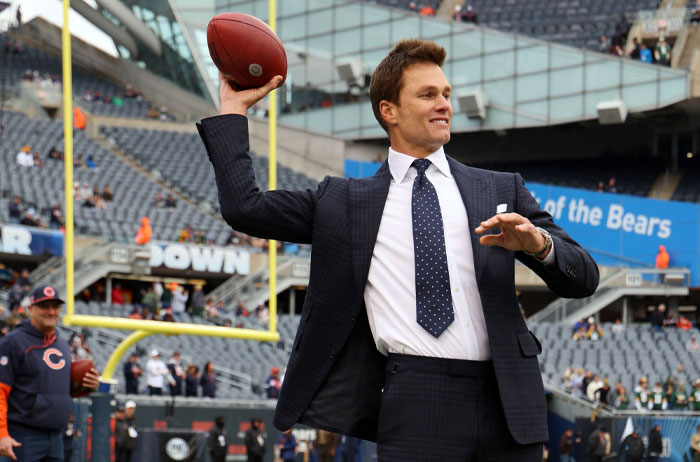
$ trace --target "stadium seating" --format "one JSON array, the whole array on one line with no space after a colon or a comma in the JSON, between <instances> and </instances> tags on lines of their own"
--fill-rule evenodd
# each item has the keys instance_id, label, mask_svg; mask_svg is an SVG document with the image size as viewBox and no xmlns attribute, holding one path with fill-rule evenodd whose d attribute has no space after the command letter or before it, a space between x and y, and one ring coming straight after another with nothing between
<instances>
[{"instance_id":1,"label":"stadium seating","mask_svg":"<svg viewBox=\"0 0 700 462\"><path fill-rule=\"evenodd\" d=\"M677 376L678 364L684 364L685 374L681 377L688 391L691 383L700 376L700 354L687 352L685 346L692 336L697 336L697 330L666 329L663 334L653 334L649 324L629 324L622 333L616 335L611 332L611 324L603 324L604 338L595 341L585 340L578 342L572 339L572 326L562 324L539 323L529 326L543 344L543 352L539 359L543 377L548 382L558 386L564 387L562 375L567 367L582 367L609 379L612 387L619 380L631 392L641 376L646 376L652 387L657 381L664 383L670 374Z\"/></svg>"},{"instance_id":2,"label":"stadium seating","mask_svg":"<svg viewBox=\"0 0 700 462\"><path fill-rule=\"evenodd\" d=\"M185 200L178 200L176 209L156 209L153 204L156 194L161 193L165 198L170 192L81 132L76 132L74 140L74 153L85 157L92 155L98 167L97 171L84 167L75 169L74 176L76 182L98 187L101 192L105 185L110 185L115 198L113 202L107 203L104 210L82 207L76 201L75 214L76 231L80 234L102 236L119 241L131 241L136 234L141 216L149 216L153 230L153 240L174 240L181 229L189 224L196 229L204 229L207 237L222 245L230 235L230 229L224 221L199 209ZM33 205L42 216L44 223L48 223L49 208L56 203L62 203L64 174L62 162L46 158L52 145L62 149L63 144L62 125L59 121L29 119L23 114L8 112L5 117L6 134L0 152L0 221L8 221L8 202L13 194L21 196L25 204ZM45 165L42 169L17 166L15 157L22 145L29 145L33 151L40 151Z\"/></svg>"},{"instance_id":3,"label":"stadium seating","mask_svg":"<svg viewBox=\"0 0 700 462\"><path fill-rule=\"evenodd\" d=\"M700 203L700 178L700 169L694 169L686 169L679 184L677 186L671 199L679 201L696 202Z\"/></svg>"},{"instance_id":4,"label":"stadium seating","mask_svg":"<svg viewBox=\"0 0 700 462\"><path fill-rule=\"evenodd\" d=\"M263 342L186 335L172 336L155 335L141 341L131 350L145 355L138 360L143 368L147 360L147 351L153 348L163 351L163 360L167 361L169 357L166 353L179 350L183 357L183 362L193 362L201 369L207 361L212 360L217 366L250 375L255 390L244 390L221 383L217 388L217 398L244 399L258 399L262 397L262 385L269 374L270 368L276 366L282 368L286 366L289 356L288 352L300 320L300 316L281 315L278 319L278 326L283 347ZM77 301L75 307L77 314L124 316L133 308L129 305L110 305L94 302L86 303ZM91 335L88 341L94 360L99 369L103 368L114 348L113 344L100 341L101 336ZM248 328L264 329L254 318L243 318ZM102 329L112 336L123 338L130 332ZM183 322L203 323L200 318L192 318L185 313ZM115 378L119 379L123 388L123 374L120 366L115 374ZM61 335L68 339L72 332L62 327ZM141 385L145 387L145 379L141 379ZM94 333L99 329L90 329ZM125 354L124 361L129 356Z\"/></svg>"},{"instance_id":5,"label":"stadium seating","mask_svg":"<svg viewBox=\"0 0 700 462\"><path fill-rule=\"evenodd\" d=\"M213 169L209 161L200 137L195 133L181 133L159 130L148 130L119 127L100 127L103 136L113 139L123 152L149 170L158 170L168 184L198 202L208 202L214 210L218 210L218 197ZM277 163L278 188L290 190L303 190L316 187L318 182ZM268 160L251 152L257 180L262 190L266 190L268 186Z\"/></svg>"},{"instance_id":6,"label":"stadium seating","mask_svg":"<svg viewBox=\"0 0 700 462\"><path fill-rule=\"evenodd\" d=\"M615 1L597 0L586 1L578 0L536 0L525 2L514 0L465 0L464 6L471 5L477 13L479 24L491 28L513 33L517 33L571 46L598 50L600 36L604 35L611 40L615 34L616 26L622 15L626 17L629 24L633 23L637 12L641 10L657 9L658 0L619 0ZM400 8L411 9L409 5L414 2L419 9L426 4L431 4L436 10L441 2L413 0L375 0L374 3Z\"/></svg>"},{"instance_id":7,"label":"stadium seating","mask_svg":"<svg viewBox=\"0 0 700 462\"><path fill-rule=\"evenodd\" d=\"M633 159L627 158L612 158L603 160L575 159L551 160L532 162L506 162L483 164L476 164L475 166L492 170L520 173L526 182L534 182L592 190L596 190L599 181L608 182L609 178L616 177L617 193L641 196L647 196L658 174L662 172L661 164L648 160L637 162ZM573 177L570 172L577 172Z\"/></svg>"},{"instance_id":8,"label":"stadium seating","mask_svg":"<svg viewBox=\"0 0 700 462\"><path fill-rule=\"evenodd\" d=\"M6 84L10 87L19 85L26 71L38 71L41 77L62 75L62 67L60 58L23 44L23 53L12 53L3 57L4 63L2 72L6 73ZM99 92L104 96L120 96L124 94L124 89L112 83L100 78L94 74L74 65L72 77L74 98L79 99L89 91L93 93ZM146 100L134 98L123 98L123 105L105 104L98 102L81 101L78 103L94 114L126 118L145 118L150 105ZM0 34L0 51L4 52L8 44L7 34Z\"/></svg>"}]
</instances>

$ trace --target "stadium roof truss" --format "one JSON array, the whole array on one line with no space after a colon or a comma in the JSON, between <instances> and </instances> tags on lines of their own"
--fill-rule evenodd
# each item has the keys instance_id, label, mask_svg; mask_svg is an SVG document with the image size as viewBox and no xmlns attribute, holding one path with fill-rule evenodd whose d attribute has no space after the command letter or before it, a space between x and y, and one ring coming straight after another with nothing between
<instances>
[{"instance_id":1,"label":"stadium roof truss","mask_svg":"<svg viewBox=\"0 0 700 462\"><path fill-rule=\"evenodd\" d=\"M435 41L447 50L447 59L443 68L454 89L453 132L461 132L543 126L598 118L596 107L601 102L621 101L631 113L661 108L691 98L689 71L668 68L538 40L530 37L505 33L482 27L430 17L423 17L412 12L359 1L331 0L278 0L277 31L287 50L289 70L286 84L281 89L281 124L352 139L385 137L384 131L377 124L368 101L368 77L397 41L404 38L419 37ZM234 11L251 14L263 20L268 21L268 0L118 0L130 7L135 14L165 42L164 58L157 58L147 48L139 58L148 68L189 88L197 87L214 101L218 100L218 73L208 54L206 27L210 18L219 12ZM485 110L480 117L468 117L457 102L460 95L476 92L485 96ZM168 58L168 49L177 54L177 59Z\"/></svg>"}]
</instances>

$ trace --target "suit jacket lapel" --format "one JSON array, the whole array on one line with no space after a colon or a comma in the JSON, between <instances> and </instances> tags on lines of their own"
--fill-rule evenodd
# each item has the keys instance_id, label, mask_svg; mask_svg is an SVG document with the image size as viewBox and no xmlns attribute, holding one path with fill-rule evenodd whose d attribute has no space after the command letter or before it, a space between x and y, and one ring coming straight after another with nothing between
<instances>
[{"instance_id":1,"label":"suit jacket lapel","mask_svg":"<svg viewBox=\"0 0 700 462\"><path fill-rule=\"evenodd\" d=\"M349 187L349 199L351 218L351 230L353 255L352 259L354 270L356 289L356 293L363 294L368 275L370 263L390 185L391 174L386 160L374 176L366 179L350 180Z\"/></svg>"},{"instance_id":2,"label":"suit jacket lapel","mask_svg":"<svg viewBox=\"0 0 700 462\"><path fill-rule=\"evenodd\" d=\"M487 260L490 248L479 243L480 236L475 233L475 229L483 221L494 215L496 211L495 200L490 191L491 187L486 180L486 176L479 174L478 170L467 166L448 156L448 162L452 173L467 211L470 236L472 244L476 277L479 285L484 266Z\"/></svg>"}]
</instances>

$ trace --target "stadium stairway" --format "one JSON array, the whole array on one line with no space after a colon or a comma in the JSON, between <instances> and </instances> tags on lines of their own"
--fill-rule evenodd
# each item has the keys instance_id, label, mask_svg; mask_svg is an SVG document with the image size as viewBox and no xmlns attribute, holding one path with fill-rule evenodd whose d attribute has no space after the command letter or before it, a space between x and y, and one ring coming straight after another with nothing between
<instances>
[{"instance_id":1,"label":"stadium stairway","mask_svg":"<svg viewBox=\"0 0 700 462\"><path fill-rule=\"evenodd\" d=\"M622 297L630 295L637 296L652 296L656 295L669 296L686 296L689 292L689 279L690 271L686 269L671 269L665 270L655 269L623 268L613 272L601 280L597 290L592 296L581 299L574 299L558 298L544 308L528 318L528 322L558 322L572 324L581 319L586 318L596 313Z\"/></svg>"}]
</instances>

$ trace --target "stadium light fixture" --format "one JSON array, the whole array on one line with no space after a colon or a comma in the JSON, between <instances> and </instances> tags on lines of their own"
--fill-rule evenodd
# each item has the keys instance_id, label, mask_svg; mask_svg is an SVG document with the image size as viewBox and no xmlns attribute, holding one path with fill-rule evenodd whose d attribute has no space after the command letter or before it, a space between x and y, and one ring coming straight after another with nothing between
<instances>
[{"instance_id":1,"label":"stadium light fixture","mask_svg":"<svg viewBox=\"0 0 700 462\"><path fill-rule=\"evenodd\" d=\"M604 101L597 104L596 108L600 125L619 124L624 123L627 117L628 113L627 107L623 101L619 99L609 101Z\"/></svg>"},{"instance_id":2,"label":"stadium light fixture","mask_svg":"<svg viewBox=\"0 0 700 462\"><path fill-rule=\"evenodd\" d=\"M487 115L487 108L489 104L489 99L487 94L480 88L462 92L457 95L457 97L460 109L460 112L466 113L467 117L471 119L477 119L484 120Z\"/></svg>"}]
</instances>

